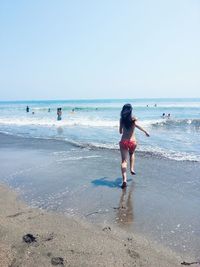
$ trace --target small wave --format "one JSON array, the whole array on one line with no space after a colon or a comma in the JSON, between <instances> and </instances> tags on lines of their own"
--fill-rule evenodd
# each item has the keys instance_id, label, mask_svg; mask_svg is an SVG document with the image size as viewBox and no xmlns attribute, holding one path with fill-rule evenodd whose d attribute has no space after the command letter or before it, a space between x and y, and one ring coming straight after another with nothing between
<instances>
[{"instance_id":1,"label":"small wave","mask_svg":"<svg viewBox=\"0 0 200 267\"><path fill-rule=\"evenodd\" d=\"M165 158L178 161L183 161L200 162L200 155L198 155L191 153L168 150L167 150L160 147L150 146L144 146L142 143L138 145L137 150L138 153L145 156L146 155L152 156L160 158ZM73 147L80 148L95 150L115 150L113 151L119 150L119 146L118 143L111 143L93 142L75 141L71 139L63 138L62 139L55 137L37 137L25 136L18 134L16 134L1 130L0 133L8 135L17 136L21 138L29 139L33 138L34 139L39 139L57 141L63 141ZM63 152L66 154L66 151ZM62 151L58 152L61 153Z\"/></svg>"},{"instance_id":2,"label":"small wave","mask_svg":"<svg viewBox=\"0 0 200 267\"><path fill-rule=\"evenodd\" d=\"M62 127L69 126L92 127L118 127L119 121L117 120L86 116L82 117L81 116L77 117L70 116L65 118L64 115L62 121L57 121L56 118L48 117L50 118L36 117L27 117L15 118L17 117L0 118L0 124L2 125L31 126L57 127L62 126ZM174 127L193 127L200 130L200 119L165 119L159 118L161 119L156 119L140 120L140 124L145 127L149 128L150 127L159 128L163 127L167 128Z\"/></svg>"},{"instance_id":3,"label":"small wave","mask_svg":"<svg viewBox=\"0 0 200 267\"><path fill-rule=\"evenodd\" d=\"M67 143L76 147L92 149L104 149L115 150L119 148L118 144L114 144L102 143L92 142L88 143L86 142L76 141L68 139L64 138L66 139L64 139Z\"/></svg>"},{"instance_id":4,"label":"small wave","mask_svg":"<svg viewBox=\"0 0 200 267\"><path fill-rule=\"evenodd\" d=\"M95 155L92 156L84 156L70 157L63 157L62 155L62 158L56 160L57 162L70 161L76 161L85 159L98 158L101 156Z\"/></svg>"},{"instance_id":5,"label":"small wave","mask_svg":"<svg viewBox=\"0 0 200 267\"><path fill-rule=\"evenodd\" d=\"M154 156L160 158L164 158L179 161L187 161L196 162L200 162L200 155L197 155L185 152L181 152L170 150L166 150L159 147L151 147L145 148L142 146L137 148L138 152L142 154L143 155L147 155Z\"/></svg>"},{"instance_id":6,"label":"small wave","mask_svg":"<svg viewBox=\"0 0 200 267\"><path fill-rule=\"evenodd\" d=\"M0 124L5 125L27 126L33 125L36 126L52 127L57 126L79 126L88 127L86 126L93 127L118 127L118 121L110 120L97 119L85 118L69 118L65 119L65 117L62 121L58 121L51 118L47 119L37 118L20 118L22 119L16 118L0 118Z\"/></svg>"},{"instance_id":7,"label":"small wave","mask_svg":"<svg viewBox=\"0 0 200 267\"><path fill-rule=\"evenodd\" d=\"M173 160L179 161L183 161L200 162L200 156L184 152L180 152L169 150L165 150L159 147L144 147L143 145L139 145L141 146L138 146L137 151L141 154L145 155L149 155L161 158L167 158ZM118 143L106 144L93 142L89 143L77 142L67 139L65 139L66 142L77 147L93 149L100 149L117 150L120 148L119 147Z\"/></svg>"},{"instance_id":8,"label":"small wave","mask_svg":"<svg viewBox=\"0 0 200 267\"><path fill-rule=\"evenodd\" d=\"M155 127L193 127L198 129L199 128L200 130L200 119L181 119L177 120L176 118L176 120L172 119L165 119L158 121L154 123L152 123L152 126Z\"/></svg>"}]
</instances>

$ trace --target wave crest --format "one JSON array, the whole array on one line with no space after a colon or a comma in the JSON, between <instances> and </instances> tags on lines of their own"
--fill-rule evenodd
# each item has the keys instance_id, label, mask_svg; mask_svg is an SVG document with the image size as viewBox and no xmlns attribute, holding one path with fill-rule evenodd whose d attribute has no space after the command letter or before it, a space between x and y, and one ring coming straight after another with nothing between
<instances>
[{"instance_id":1,"label":"wave crest","mask_svg":"<svg viewBox=\"0 0 200 267\"><path fill-rule=\"evenodd\" d=\"M199 128L200 130L200 119L175 119L177 120L169 119L164 120L166 119L163 120L158 122L153 123L152 126L155 127L192 127Z\"/></svg>"}]
</instances>

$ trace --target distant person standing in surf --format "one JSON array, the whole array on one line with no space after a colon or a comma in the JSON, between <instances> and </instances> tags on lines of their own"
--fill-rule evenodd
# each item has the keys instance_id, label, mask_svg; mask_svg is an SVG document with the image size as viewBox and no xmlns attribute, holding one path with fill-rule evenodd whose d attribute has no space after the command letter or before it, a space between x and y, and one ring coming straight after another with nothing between
<instances>
[{"instance_id":1,"label":"distant person standing in surf","mask_svg":"<svg viewBox=\"0 0 200 267\"><path fill-rule=\"evenodd\" d=\"M137 120L136 118L132 116L132 108L131 104L125 104L122 109L121 112L120 124L119 129L120 134L122 134L121 140L119 143L121 155L122 162L121 163L121 169L123 181L122 185L122 189L126 187L127 185L127 173L126 175L127 167L127 163L128 155L129 153L130 163L130 171L132 175L135 175L134 166L135 157L134 153L137 145L134 132L135 128L137 128L145 133L147 137L149 137L149 133L140 126L138 125Z\"/></svg>"},{"instance_id":2,"label":"distant person standing in surf","mask_svg":"<svg viewBox=\"0 0 200 267\"><path fill-rule=\"evenodd\" d=\"M57 108L57 119L59 122L62 118L62 108Z\"/></svg>"}]
</instances>

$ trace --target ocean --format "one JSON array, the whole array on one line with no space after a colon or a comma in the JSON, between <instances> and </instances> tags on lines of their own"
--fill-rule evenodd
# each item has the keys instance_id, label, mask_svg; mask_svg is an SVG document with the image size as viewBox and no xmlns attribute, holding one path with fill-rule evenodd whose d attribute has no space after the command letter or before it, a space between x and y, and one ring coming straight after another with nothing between
<instances>
[{"instance_id":1,"label":"ocean","mask_svg":"<svg viewBox=\"0 0 200 267\"><path fill-rule=\"evenodd\" d=\"M200 161L200 98L180 99L159 99L119 99L93 100L31 101L24 101L0 102L0 132L25 137L62 140L75 146L111 149L118 149L118 144L120 137L118 129L121 108L126 103L131 103L133 107L133 115L138 119L138 123L149 132L151 137L147 138L143 133L136 129L136 138L138 142L137 150L143 153L150 153L157 156L177 160ZM57 108L62 107L62 119L57 121ZM31 109L26 113L26 105ZM167 114L163 119L162 115L163 113Z\"/></svg>"}]
</instances>

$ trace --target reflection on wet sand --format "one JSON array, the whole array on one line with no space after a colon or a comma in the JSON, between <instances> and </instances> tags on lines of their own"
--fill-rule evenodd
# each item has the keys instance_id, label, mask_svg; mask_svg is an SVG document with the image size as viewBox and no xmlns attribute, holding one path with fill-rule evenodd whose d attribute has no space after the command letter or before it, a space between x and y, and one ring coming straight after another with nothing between
<instances>
[{"instance_id":1,"label":"reflection on wet sand","mask_svg":"<svg viewBox=\"0 0 200 267\"><path fill-rule=\"evenodd\" d=\"M116 221L120 226L131 225L134 219L133 206L132 195L134 188L134 182L132 182L129 188L124 188L121 195L120 200L118 211L116 215Z\"/></svg>"},{"instance_id":2,"label":"reflection on wet sand","mask_svg":"<svg viewBox=\"0 0 200 267\"><path fill-rule=\"evenodd\" d=\"M57 133L60 135L63 134L63 128L62 127L58 127L57 129Z\"/></svg>"}]
</instances>

